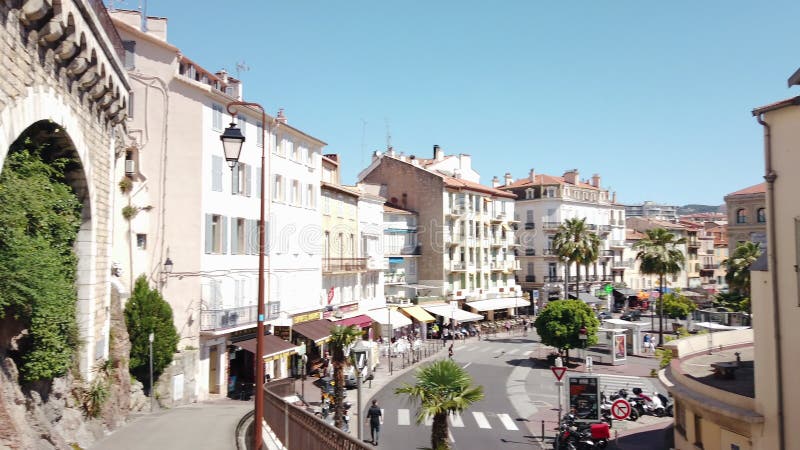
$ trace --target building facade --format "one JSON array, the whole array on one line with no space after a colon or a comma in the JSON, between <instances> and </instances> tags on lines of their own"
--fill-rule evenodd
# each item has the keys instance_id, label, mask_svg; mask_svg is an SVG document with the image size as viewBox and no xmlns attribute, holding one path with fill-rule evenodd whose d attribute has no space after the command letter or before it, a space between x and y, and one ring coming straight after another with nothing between
<instances>
[{"instance_id":1,"label":"building facade","mask_svg":"<svg viewBox=\"0 0 800 450\"><path fill-rule=\"evenodd\" d=\"M591 180L580 180L578 170L567 171L561 176L538 174L532 169L527 177L513 181L510 174L505 174L505 184L501 186L496 178L498 188L516 195L515 213L521 225L518 233L520 270L516 273L525 290L538 291L541 299L567 298L564 290L565 262L559 259L553 246L553 239L560 226L568 219L585 218L588 229L596 233L601 238L600 253L597 263L591 264L587 277L585 266L581 266L582 291L594 293L600 286L614 280L614 274L619 272L621 266L615 264L622 261L625 244L625 209L615 201L615 195L600 186L601 178L595 174ZM570 268L569 290L574 288L577 269L573 263Z\"/></svg>"},{"instance_id":2,"label":"building facade","mask_svg":"<svg viewBox=\"0 0 800 450\"><path fill-rule=\"evenodd\" d=\"M666 221L674 221L678 220L678 206L661 204L650 201L646 201L641 204L631 205L624 205L626 217L640 217Z\"/></svg>"},{"instance_id":3,"label":"building facade","mask_svg":"<svg viewBox=\"0 0 800 450\"><path fill-rule=\"evenodd\" d=\"M767 217L766 210L766 183L760 183L726 195L724 199L726 204L728 215L727 231L729 240L729 254L733 254L737 246L744 242L749 241L760 244L762 250L766 248L766 221Z\"/></svg>"}]
</instances>

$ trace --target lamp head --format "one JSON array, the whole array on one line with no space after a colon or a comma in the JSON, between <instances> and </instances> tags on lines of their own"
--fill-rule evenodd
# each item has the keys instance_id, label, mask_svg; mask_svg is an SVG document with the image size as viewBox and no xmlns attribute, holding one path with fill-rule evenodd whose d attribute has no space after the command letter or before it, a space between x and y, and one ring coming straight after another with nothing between
<instances>
[{"instance_id":1,"label":"lamp head","mask_svg":"<svg viewBox=\"0 0 800 450\"><path fill-rule=\"evenodd\" d=\"M168 274L172 273L174 267L174 263L172 261L168 256L163 265L164 271L164 272Z\"/></svg>"},{"instance_id":2,"label":"lamp head","mask_svg":"<svg viewBox=\"0 0 800 450\"><path fill-rule=\"evenodd\" d=\"M226 161L231 169L236 165L239 159L242 147L245 140L245 137L235 123L231 122L228 128L226 128L220 138L222 142Z\"/></svg>"}]
</instances>

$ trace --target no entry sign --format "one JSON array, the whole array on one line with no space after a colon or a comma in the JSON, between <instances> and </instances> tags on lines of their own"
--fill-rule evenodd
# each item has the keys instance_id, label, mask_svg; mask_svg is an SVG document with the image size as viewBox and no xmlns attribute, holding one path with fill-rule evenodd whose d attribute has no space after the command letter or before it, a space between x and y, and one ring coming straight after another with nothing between
<instances>
[{"instance_id":1,"label":"no entry sign","mask_svg":"<svg viewBox=\"0 0 800 450\"><path fill-rule=\"evenodd\" d=\"M615 420L623 420L627 419L630 414L631 410L631 404L626 400L621 398L614 401L611 407L611 413Z\"/></svg>"}]
</instances>

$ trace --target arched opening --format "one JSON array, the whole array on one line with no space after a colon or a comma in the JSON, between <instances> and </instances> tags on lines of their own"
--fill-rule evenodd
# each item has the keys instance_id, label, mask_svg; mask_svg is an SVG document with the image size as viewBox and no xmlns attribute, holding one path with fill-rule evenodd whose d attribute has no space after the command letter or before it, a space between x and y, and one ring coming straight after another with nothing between
<instances>
[{"instance_id":1,"label":"arched opening","mask_svg":"<svg viewBox=\"0 0 800 450\"><path fill-rule=\"evenodd\" d=\"M20 368L21 381L45 381L63 375L74 364L79 342L91 348L92 329L88 305L93 297L91 277L94 265L90 196L85 171L72 139L61 125L48 120L40 120L27 127L13 142L7 150L0 173L0 221L4 225L0 233L0 357L11 356Z\"/></svg>"}]
</instances>

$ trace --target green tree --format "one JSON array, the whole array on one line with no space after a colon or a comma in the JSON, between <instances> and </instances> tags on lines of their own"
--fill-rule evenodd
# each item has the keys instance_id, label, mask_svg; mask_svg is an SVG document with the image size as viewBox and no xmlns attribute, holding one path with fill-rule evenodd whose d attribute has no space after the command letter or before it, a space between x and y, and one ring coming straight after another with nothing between
<instances>
[{"instance_id":1,"label":"green tree","mask_svg":"<svg viewBox=\"0 0 800 450\"><path fill-rule=\"evenodd\" d=\"M344 411L343 404L345 384L344 375L344 370L346 366L346 360L345 351L354 344L361 337L362 333L360 329L353 325L345 327L339 325L332 327L331 334L330 346L332 350L332 362L334 370L334 425L338 428L342 428L343 424Z\"/></svg>"},{"instance_id":2,"label":"green tree","mask_svg":"<svg viewBox=\"0 0 800 450\"><path fill-rule=\"evenodd\" d=\"M584 344L579 336L580 327L585 327L587 331L587 337L585 345L589 346L598 342L596 334L600 324L592 309L581 300L557 300L547 304L534 321L534 326L543 344L557 348L561 351L566 350L568 359L568 350L574 348L581 348Z\"/></svg>"},{"instance_id":3,"label":"green tree","mask_svg":"<svg viewBox=\"0 0 800 450\"><path fill-rule=\"evenodd\" d=\"M732 290L743 298L750 298L750 267L758 258L761 254L761 250L758 244L749 241L738 244L733 255L722 263L726 268L726 280Z\"/></svg>"},{"instance_id":4,"label":"green tree","mask_svg":"<svg viewBox=\"0 0 800 450\"><path fill-rule=\"evenodd\" d=\"M685 319L687 315L696 310L696 306L694 302L682 295L675 293L668 293L657 300L657 308L669 317L673 319Z\"/></svg>"},{"instance_id":5,"label":"green tree","mask_svg":"<svg viewBox=\"0 0 800 450\"><path fill-rule=\"evenodd\" d=\"M46 145L36 146L26 137L12 144L0 178L0 291L0 317L12 316L29 335L20 342L20 353L12 355L20 367L20 374L23 381L47 380L64 375L71 365L78 340L76 317L77 292L75 287L77 260L72 249L80 223L81 204L72 190L65 182L64 172L75 163L73 159L64 157L52 158L53 151Z\"/></svg>"},{"instance_id":6,"label":"green tree","mask_svg":"<svg viewBox=\"0 0 800 450\"><path fill-rule=\"evenodd\" d=\"M720 293L716 295L713 302L716 307L735 312L749 312L750 308L750 298L742 296L739 292L728 292L726 293Z\"/></svg>"},{"instance_id":7,"label":"green tree","mask_svg":"<svg viewBox=\"0 0 800 450\"><path fill-rule=\"evenodd\" d=\"M685 261L685 257L678 245L685 243L685 238L678 238L672 233L663 228L645 229L645 237L636 243L633 248L638 251L636 259L640 261L640 273L647 275L658 275L661 297L664 295L665 281L666 276L680 273ZM663 308L659 308L659 346L663 345Z\"/></svg>"},{"instance_id":8,"label":"green tree","mask_svg":"<svg viewBox=\"0 0 800 450\"><path fill-rule=\"evenodd\" d=\"M413 404L418 406L416 420L417 424L424 422L426 418L432 417L431 445L434 450L449 450L447 415L453 413L461 413L465 411L474 403L484 399L483 386L473 386L471 377L464 369L450 359L443 359L420 367L415 374L416 381L413 385L406 383L395 390L395 395L405 394Z\"/></svg>"},{"instance_id":9,"label":"green tree","mask_svg":"<svg viewBox=\"0 0 800 450\"><path fill-rule=\"evenodd\" d=\"M568 297L568 288L569 270L572 263L576 264L576 285L575 283L576 295L579 291L580 279L580 263L589 264L593 254L599 254L599 239L595 233L589 230L586 224L586 218L572 218L564 221L560 226L553 239L553 247L557 255L566 261L565 268L565 297Z\"/></svg>"},{"instance_id":10,"label":"green tree","mask_svg":"<svg viewBox=\"0 0 800 450\"><path fill-rule=\"evenodd\" d=\"M136 279L133 291L124 311L125 318L131 344L130 361L130 371L135 378L141 381L147 380L149 376L149 334L153 333L153 370L155 380L171 362L176 351L179 337L173 322L173 314L171 306L166 302L158 291L150 288L145 275L141 275Z\"/></svg>"},{"instance_id":11,"label":"green tree","mask_svg":"<svg viewBox=\"0 0 800 450\"><path fill-rule=\"evenodd\" d=\"M584 266L587 283L587 289L588 291L589 282L588 284L590 266L599 260L601 242L600 237L594 232L590 231L587 236L587 246L583 255L580 261Z\"/></svg>"}]
</instances>

